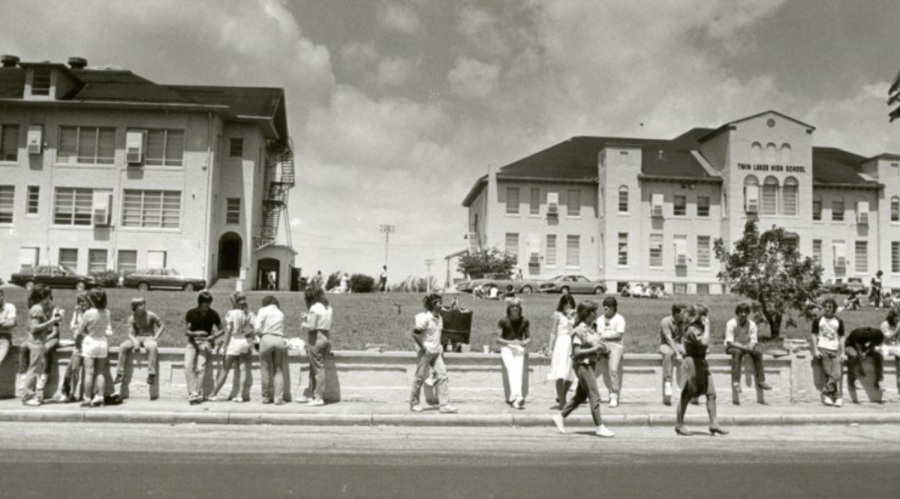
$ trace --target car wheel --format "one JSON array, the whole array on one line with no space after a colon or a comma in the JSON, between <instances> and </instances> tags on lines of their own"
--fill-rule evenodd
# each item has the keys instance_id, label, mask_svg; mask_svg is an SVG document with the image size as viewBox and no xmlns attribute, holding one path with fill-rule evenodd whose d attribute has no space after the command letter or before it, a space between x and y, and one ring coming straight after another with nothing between
<instances>
[{"instance_id":1,"label":"car wheel","mask_svg":"<svg viewBox=\"0 0 900 499\"><path fill-rule=\"evenodd\" d=\"M599 286L595 288L594 289L594 294L597 295L601 295L605 293L605 289L603 287Z\"/></svg>"},{"instance_id":2,"label":"car wheel","mask_svg":"<svg viewBox=\"0 0 900 499\"><path fill-rule=\"evenodd\" d=\"M188 283L184 285L183 290L187 292L192 292L196 289L195 288L194 284L190 283Z\"/></svg>"},{"instance_id":3,"label":"car wheel","mask_svg":"<svg viewBox=\"0 0 900 499\"><path fill-rule=\"evenodd\" d=\"M24 286L26 290L31 291L34 289L35 283L32 281L26 281L24 285Z\"/></svg>"},{"instance_id":4,"label":"car wheel","mask_svg":"<svg viewBox=\"0 0 900 499\"><path fill-rule=\"evenodd\" d=\"M525 286L521 289L521 293L524 294L532 294L533 292L533 288L530 286Z\"/></svg>"},{"instance_id":5,"label":"car wheel","mask_svg":"<svg viewBox=\"0 0 900 499\"><path fill-rule=\"evenodd\" d=\"M138 290L142 292L145 292L149 290L150 288L149 284L145 282L142 282L138 284Z\"/></svg>"},{"instance_id":6,"label":"car wheel","mask_svg":"<svg viewBox=\"0 0 900 499\"><path fill-rule=\"evenodd\" d=\"M568 293L570 292L570 288L568 286L564 286L560 288L560 292L563 293Z\"/></svg>"},{"instance_id":7,"label":"car wheel","mask_svg":"<svg viewBox=\"0 0 900 499\"><path fill-rule=\"evenodd\" d=\"M83 281L79 281L75 283L75 289L78 291L84 291L86 287L85 283Z\"/></svg>"}]
</instances>

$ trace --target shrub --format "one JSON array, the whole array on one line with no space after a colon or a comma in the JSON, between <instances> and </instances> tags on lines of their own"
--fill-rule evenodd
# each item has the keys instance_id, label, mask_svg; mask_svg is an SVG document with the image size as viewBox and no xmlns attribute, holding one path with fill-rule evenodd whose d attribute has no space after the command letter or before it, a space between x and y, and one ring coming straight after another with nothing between
<instances>
[{"instance_id":1,"label":"shrub","mask_svg":"<svg viewBox=\"0 0 900 499\"><path fill-rule=\"evenodd\" d=\"M350 278L350 290L354 293L369 293L374 291L376 282L374 277L363 274L353 274Z\"/></svg>"},{"instance_id":2,"label":"shrub","mask_svg":"<svg viewBox=\"0 0 900 499\"><path fill-rule=\"evenodd\" d=\"M340 284L340 280L341 272L337 271L330 274L327 279L325 283L324 289L327 291L337 288Z\"/></svg>"},{"instance_id":3,"label":"shrub","mask_svg":"<svg viewBox=\"0 0 900 499\"><path fill-rule=\"evenodd\" d=\"M100 286L104 288L116 288L118 285L119 275L116 271L110 270L99 272L94 272L90 275L95 278Z\"/></svg>"}]
</instances>

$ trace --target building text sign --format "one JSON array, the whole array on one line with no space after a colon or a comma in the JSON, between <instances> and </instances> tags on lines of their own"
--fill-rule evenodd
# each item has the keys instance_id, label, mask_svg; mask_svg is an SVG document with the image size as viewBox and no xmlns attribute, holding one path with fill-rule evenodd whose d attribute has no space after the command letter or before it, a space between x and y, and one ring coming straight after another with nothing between
<instances>
[{"instance_id":1,"label":"building text sign","mask_svg":"<svg viewBox=\"0 0 900 499\"><path fill-rule=\"evenodd\" d=\"M796 165L764 164L758 164L738 163L739 170L752 171L777 172L798 173L806 173L805 166Z\"/></svg>"}]
</instances>

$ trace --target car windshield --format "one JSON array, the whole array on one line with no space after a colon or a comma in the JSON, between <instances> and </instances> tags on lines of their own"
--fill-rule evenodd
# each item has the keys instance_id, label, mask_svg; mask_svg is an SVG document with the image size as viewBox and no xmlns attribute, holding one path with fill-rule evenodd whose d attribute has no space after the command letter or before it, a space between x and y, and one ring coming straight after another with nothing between
<instances>
[{"instance_id":1,"label":"car windshield","mask_svg":"<svg viewBox=\"0 0 900 499\"><path fill-rule=\"evenodd\" d=\"M180 274L174 269L167 269L167 274L170 276L180 276Z\"/></svg>"},{"instance_id":2,"label":"car windshield","mask_svg":"<svg viewBox=\"0 0 900 499\"><path fill-rule=\"evenodd\" d=\"M67 274L75 274L76 272L70 268L64 265L61 265L60 268L62 270Z\"/></svg>"}]
</instances>

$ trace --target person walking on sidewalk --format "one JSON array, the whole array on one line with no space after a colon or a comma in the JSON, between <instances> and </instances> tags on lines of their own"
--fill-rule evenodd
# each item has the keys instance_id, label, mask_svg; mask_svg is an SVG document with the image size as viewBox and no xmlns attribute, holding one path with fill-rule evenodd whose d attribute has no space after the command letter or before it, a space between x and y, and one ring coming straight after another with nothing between
<instances>
[{"instance_id":1,"label":"person walking on sidewalk","mask_svg":"<svg viewBox=\"0 0 900 499\"><path fill-rule=\"evenodd\" d=\"M594 301L584 301L579 304L576 310L576 319L572 337L572 353L574 368L577 377L578 383L575 393L558 414L552 416L552 420L560 433L565 433L564 419L570 414L581 404L589 400L591 414L594 422L597 426L596 434L601 437L608 438L614 437L615 433L605 427L602 422L600 410L600 395L596 380L595 369L598 354L607 350L607 346L603 342L593 326L597 318L598 306Z\"/></svg>"},{"instance_id":2,"label":"person walking on sidewalk","mask_svg":"<svg viewBox=\"0 0 900 499\"><path fill-rule=\"evenodd\" d=\"M410 408L413 412L422 412L423 408L420 404L420 399L422 386L431 369L435 372L436 378L434 384L438 397L441 413L449 414L456 413L457 409L449 403L449 393L447 372L442 355L441 332L444 327L440 313L443 298L437 293L430 293L423 298L424 311L416 315L412 337L415 342L417 351L417 363L409 400Z\"/></svg>"},{"instance_id":3,"label":"person walking on sidewalk","mask_svg":"<svg viewBox=\"0 0 900 499\"><path fill-rule=\"evenodd\" d=\"M0 288L0 367L7 356L12 344L12 332L17 324L17 314L16 307L5 299L4 292Z\"/></svg>"},{"instance_id":4,"label":"person walking on sidewalk","mask_svg":"<svg viewBox=\"0 0 900 499\"><path fill-rule=\"evenodd\" d=\"M92 307L85 312L77 331L77 336L81 337L83 362L85 371L84 388L84 402L80 405L93 407L104 406L105 386L106 386L105 369L108 352L107 332L111 327L110 313L107 307L107 295L102 289L94 289L87 294Z\"/></svg>"},{"instance_id":5,"label":"person walking on sidewalk","mask_svg":"<svg viewBox=\"0 0 900 499\"><path fill-rule=\"evenodd\" d=\"M303 323L301 328L307 330L307 353L309 361L309 394L314 398L310 399L303 397L297 401L312 406L323 406L326 383L326 377L325 360L331 349L330 334L333 312L323 290L319 288L312 288L305 291L304 298L309 312L303 315Z\"/></svg>"},{"instance_id":6,"label":"person walking on sidewalk","mask_svg":"<svg viewBox=\"0 0 900 499\"><path fill-rule=\"evenodd\" d=\"M706 354L709 348L710 328L708 317L708 310L705 306L697 304L690 307L684 337L685 358L682 364L682 371L685 377L685 384L681 394L676 416L676 425L675 430L678 435L687 436L692 435L685 430L684 418L687 407L691 400L697 398L702 395L706 395L706 402L710 425L709 430L712 435L725 435L729 433L719 425L717 418L716 392L712 376L706 360Z\"/></svg>"},{"instance_id":7,"label":"person walking on sidewalk","mask_svg":"<svg viewBox=\"0 0 900 499\"><path fill-rule=\"evenodd\" d=\"M274 296L268 295L263 298L262 307L256 315L255 333L260 336L260 346L259 353L261 376L263 404L270 404L281 405L285 404L285 390L284 367L287 347L284 337L284 315L280 308L279 301Z\"/></svg>"},{"instance_id":8,"label":"person walking on sidewalk","mask_svg":"<svg viewBox=\"0 0 900 499\"><path fill-rule=\"evenodd\" d=\"M510 390L509 403L516 409L524 409L525 401L522 388L524 375L524 365L527 347L530 342L530 323L523 315L521 300L514 298L507 303L506 316L498 321L497 342L500 346L501 358L507 372Z\"/></svg>"},{"instance_id":9,"label":"person walking on sidewalk","mask_svg":"<svg viewBox=\"0 0 900 499\"><path fill-rule=\"evenodd\" d=\"M882 385L884 377L883 370L884 357L879 349L885 340L885 335L879 328L863 327L851 331L845 341L845 350L847 358L847 369L848 385L852 386L857 390L862 390L862 386L857 377L865 378L866 374L863 362L867 356L871 357L874 365L875 375L875 389L880 392L884 391Z\"/></svg>"},{"instance_id":10,"label":"person walking on sidewalk","mask_svg":"<svg viewBox=\"0 0 900 499\"><path fill-rule=\"evenodd\" d=\"M232 400L241 403L245 401L244 395L249 396L252 382L251 369L251 347L250 340L253 336L255 315L250 312L246 297L241 291L235 291L230 297L232 308L225 314L225 336L223 348L225 352L223 366L220 370L210 401L226 401L229 397L222 397L218 395L226 380L228 374L234 366L233 392L240 390ZM243 385L241 385L241 365L245 368L245 376Z\"/></svg>"},{"instance_id":11,"label":"person walking on sidewalk","mask_svg":"<svg viewBox=\"0 0 900 499\"><path fill-rule=\"evenodd\" d=\"M59 393L55 398L60 402L66 403L79 401L81 399L80 390L81 386L80 384L83 364L82 351L82 346L83 338L77 334L80 325L83 320L84 315L91 307L87 292L83 291L78 293L69 328L74 340L73 350L66 370L63 379Z\"/></svg>"},{"instance_id":12,"label":"person walking on sidewalk","mask_svg":"<svg viewBox=\"0 0 900 499\"><path fill-rule=\"evenodd\" d=\"M841 407L843 403L841 396L842 390L842 362L846 360L845 349L845 333L843 320L836 316L837 304L833 298L829 298L823 301L823 315L812 322L812 331L810 337L810 346L813 357L820 365L826 379L821 394L822 404L829 406Z\"/></svg>"},{"instance_id":13,"label":"person walking on sidewalk","mask_svg":"<svg viewBox=\"0 0 900 499\"><path fill-rule=\"evenodd\" d=\"M201 403L204 399L203 388L207 364L212 353L211 342L215 340L222 328L221 317L211 306L213 299L212 295L207 291L203 291L198 294L198 306L188 311L185 316L185 330L188 341L184 351L184 359L185 373L189 404L193 405Z\"/></svg>"},{"instance_id":14,"label":"person walking on sidewalk","mask_svg":"<svg viewBox=\"0 0 900 499\"><path fill-rule=\"evenodd\" d=\"M125 369L128 363L131 352L139 352L141 348L146 348L148 355L148 372L147 385L154 385L157 377L158 361L158 339L165 330L165 326L156 313L147 310L146 302L143 297L138 297L131 300L132 315L128 318L127 329L127 339L120 345L118 357L117 373L113 384L121 384L125 378Z\"/></svg>"},{"instance_id":15,"label":"person walking on sidewalk","mask_svg":"<svg viewBox=\"0 0 900 499\"><path fill-rule=\"evenodd\" d=\"M735 316L726 323L725 342L726 354L731 354L732 390L737 393L742 392L740 380L743 356L748 355L753 359L755 382L757 387L763 390L772 390L765 380L762 349L758 343L758 329L756 323L748 318L751 308L747 303L739 303L734 310Z\"/></svg>"},{"instance_id":16,"label":"person walking on sidewalk","mask_svg":"<svg viewBox=\"0 0 900 499\"><path fill-rule=\"evenodd\" d=\"M626 325L625 319L617 311L617 299L613 296L607 296L603 302L604 313L597 319L596 328L607 349L599 354L599 359L606 359L605 367L602 372L604 383L610 393L609 408L616 408L619 403L621 388L621 381L619 370L624 354L624 345L623 341Z\"/></svg>"},{"instance_id":17,"label":"person walking on sidewalk","mask_svg":"<svg viewBox=\"0 0 900 499\"><path fill-rule=\"evenodd\" d=\"M669 401L673 393L672 386L672 376L674 368L674 364L673 359L681 361L684 355L684 348L682 340L683 332L683 324L685 317L686 305L679 303L674 303L671 309L671 315L664 318L660 324L660 337L661 343L659 348L659 352L662 356L664 400Z\"/></svg>"},{"instance_id":18,"label":"person walking on sidewalk","mask_svg":"<svg viewBox=\"0 0 900 499\"><path fill-rule=\"evenodd\" d=\"M550 330L550 340L548 344L551 355L551 365L547 380L555 382L557 401L557 409L562 409L566 404L568 392L575 378L572 366L571 350L572 346L572 332L575 315L575 302L571 295L564 294L560 297L556 310L553 315Z\"/></svg>"},{"instance_id":19,"label":"person walking on sidewalk","mask_svg":"<svg viewBox=\"0 0 900 499\"><path fill-rule=\"evenodd\" d=\"M25 345L28 349L29 355L26 374L23 382L22 395L22 400L25 405L32 406L40 406L43 402L43 391L37 389L38 379L43 370L43 354L44 344L48 336L58 325L61 320L61 315L54 312L52 293L49 288L42 287L32 290L29 301L35 304L29 309L29 334Z\"/></svg>"}]
</instances>

